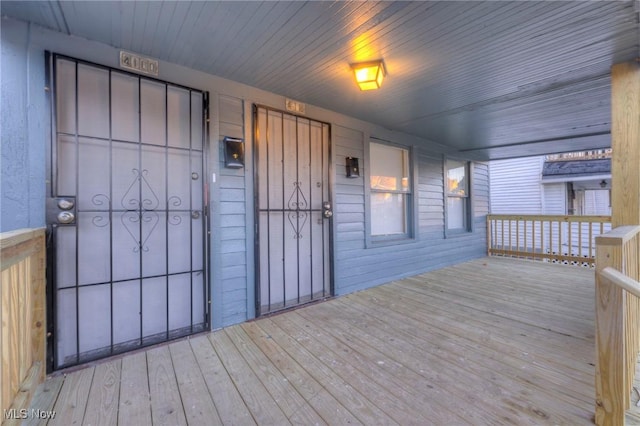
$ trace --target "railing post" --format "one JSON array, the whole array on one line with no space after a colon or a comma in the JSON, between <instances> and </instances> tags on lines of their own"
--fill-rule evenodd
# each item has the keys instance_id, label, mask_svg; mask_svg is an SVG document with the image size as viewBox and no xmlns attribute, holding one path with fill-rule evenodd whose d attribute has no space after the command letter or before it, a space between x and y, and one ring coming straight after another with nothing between
<instances>
[{"instance_id":1,"label":"railing post","mask_svg":"<svg viewBox=\"0 0 640 426\"><path fill-rule=\"evenodd\" d=\"M626 295L622 289L601 276L600 272L607 267L612 267L618 270L622 270L622 240L610 237L596 237L596 244L596 373L595 377L596 395L596 406L595 421L597 425L623 425L625 413L628 403L628 397L625 393L627 388L625 369L625 351L620 348L624 348Z\"/></svg>"},{"instance_id":2,"label":"railing post","mask_svg":"<svg viewBox=\"0 0 640 426\"><path fill-rule=\"evenodd\" d=\"M43 229L13 231L0 234L0 315L2 322L0 329L0 409L5 410L11 408L16 413L26 409L37 385L44 380L46 344L46 334L45 243L45 233Z\"/></svg>"}]
</instances>

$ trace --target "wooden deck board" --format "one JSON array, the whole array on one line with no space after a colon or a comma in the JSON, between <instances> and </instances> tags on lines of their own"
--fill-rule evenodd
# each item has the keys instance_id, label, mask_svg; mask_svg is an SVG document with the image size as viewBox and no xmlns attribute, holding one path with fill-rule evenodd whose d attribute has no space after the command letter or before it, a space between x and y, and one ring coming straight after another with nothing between
<instances>
[{"instance_id":1,"label":"wooden deck board","mask_svg":"<svg viewBox=\"0 0 640 426\"><path fill-rule=\"evenodd\" d=\"M150 393L153 424L172 426L182 425L186 425L186 415L182 404L175 373L171 357L168 346L164 345L147 351L147 357Z\"/></svg>"},{"instance_id":2,"label":"wooden deck board","mask_svg":"<svg viewBox=\"0 0 640 426\"><path fill-rule=\"evenodd\" d=\"M256 345L283 374L296 390L316 411L327 424L350 424L354 425L360 423L355 416L351 413L319 383L294 359L281 347L275 343L273 337L266 335L255 322L245 324L241 327Z\"/></svg>"},{"instance_id":3,"label":"wooden deck board","mask_svg":"<svg viewBox=\"0 0 640 426\"><path fill-rule=\"evenodd\" d=\"M147 371L147 363L146 352L139 352L125 357L122 359L118 421L119 424L133 424L141 426L146 426L152 424L151 410L149 388L149 381Z\"/></svg>"},{"instance_id":4,"label":"wooden deck board","mask_svg":"<svg viewBox=\"0 0 640 426\"><path fill-rule=\"evenodd\" d=\"M427 414L408 402L422 395L413 395L406 388L405 383L380 369L376 360L366 359L350 346L342 344L326 332L313 324L298 320L299 314L295 311L285 315L273 317L274 322L282 329L300 342L305 348L314 353L317 358L334 369L352 385L367 396L390 416L395 419L411 419L415 423L427 424L431 421L439 422L456 417L451 412L439 411Z\"/></svg>"},{"instance_id":5,"label":"wooden deck board","mask_svg":"<svg viewBox=\"0 0 640 426\"><path fill-rule=\"evenodd\" d=\"M121 372L121 359L116 360L96 365L83 421L83 425L112 425L117 424L119 395Z\"/></svg>"},{"instance_id":6,"label":"wooden deck board","mask_svg":"<svg viewBox=\"0 0 640 426\"><path fill-rule=\"evenodd\" d=\"M64 382L64 376L60 375L60 376L49 377L40 385L39 392L35 394L31 404L32 407L37 407L46 412L52 411L57 400L60 394L60 390ZM36 416L31 416L22 422L23 426L47 425L47 419L41 419Z\"/></svg>"},{"instance_id":7,"label":"wooden deck board","mask_svg":"<svg viewBox=\"0 0 640 426\"><path fill-rule=\"evenodd\" d=\"M217 425L222 423L212 400L200 369L194 354L188 341L184 340L170 344L169 347L180 393L188 424L198 424Z\"/></svg>"},{"instance_id":8,"label":"wooden deck board","mask_svg":"<svg viewBox=\"0 0 640 426\"><path fill-rule=\"evenodd\" d=\"M250 426L256 424L249 410L233 382L213 348L209 339L205 335L190 339L191 346L195 355L202 374L219 416L223 424L244 425Z\"/></svg>"},{"instance_id":9,"label":"wooden deck board","mask_svg":"<svg viewBox=\"0 0 640 426\"><path fill-rule=\"evenodd\" d=\"M280 371L249 337L241 327L230 327L225 330L228 335L235 344L238 350L252 370L269 392L285 415L295 424L324 424L323 420L308 402L301 396L297 390L289 381L282 371ZM296 420L293 421L294 415Z\"/></svg>"},{"instance_id":10,"label":"wooden deck board","mask_svg":"<svg viewBox=\"0 0 640 426\"><path fill-rule=\"evenodd\" d=\"M503 258L485 258L438 270L353 294L106 361L87 368L53 377L40 386L31 406L35 409L55 409L56 417L49 424L345 424L591 424L594 411L594 281L593 270ZM633 422L637 415L630 411L626 421Z\"/></svg>"},{"instance_id":11,"label":"wooden deck board","mask_svg":"<svg viewBox=\"0 0 640 426\"><path fill-rule=\"evenodd\" d=\"M224 330L219 332L210 334L209 337L215 350L240 393L244 401L258 424L270 424L279 425L290 424L287 418L271 395L251 369Z\"/></svg>"},{"instance_id":12,"label":"wooden deck board","mask_svg":"<svg viewBox=\"0 0 640 426\"><path fill-rule=\"evenodd\" d=\"M416 296L410 297L388 292L388 289L381 289L373 307L383 307L390 310L415 327L427 320L431 330L437 330L452 338L471 339L493 351L508 352L526 358L533 363L539 360L555 362L547 368L559 365L561 371L572 377L581 377L573 375L573 370L587 375L592 370L595 355L588 350L577 351L570 359L566 355L566 348L579 346L582 350L590 343L586 340L577 339L564 335L558 335L545 330L545 333L537 334L537 330L529 325L500 318L477 311L462 312L461 306L445 307L442 303L416 302ZM400 302L390 306L388 299L392 294ZM428 308L430 312L426 313L420 309ZM371 293L370 298L379 293ZM473 326L468 326L470 319ZM412 308L406 313L407 308ZM526 350L521 349L526 345Z\"/></svg>"},{"instance_id":13,"label":"wooden deck board","mask_svg":"<svg viewBox=\"0 0 640 426\"><path fill-rule=\"evenodd\" d=\"M256 323L265 332L268 337L276 342L294 359L336 399L344 405L364 424L374 424L378 422L385 424L395 424L394 420L390 417L376 405L366 396L367 392L361 393L350 383L345 380L340 374L333 369L331 365L327 366L318 359L313 352L308 351L301 343L274 324L269 317Z\"/></svg>"},{"instance_id":14,"label":"wooden deck board","mask_svg":"<svg viewBox=\"0 0 640 426\"><path fill-rule=\"evenodd\" d=\"M95 367L90 367L69 374L64 377L64 381L58 397L53 409L56 413L55 417L47 424L64 426L71 425L82 425L89 394L93 379ZM35 409L41 409L37 406L34 406Z\"/></svg>"},{"instance_id":15,"label":"wooden deck board","mask_svg":"<svg viewBox=\"0 0 640 426\"><path fill-rule=\"evenodd\" d=\"M460 346L456 349L452 345L447 347L445 358L438 355L432 348L439 344L438 337L430 341L401 334L396 330L390 333L379 329L374 320L360 323L357 327L344 327L341 333L348 339L357 343L358 347L368 344L385 348L383 353L390 357L383 360L383 366L396 365L394 375L406 377L407 386L415 388L417 392L425 393L424 387L415 386L425 380L428 387L433 389L424 404L430 408L437 402L444 405L450 404L452 396L459 401L465 401L456 408L465 423L482 424L492 423L497 416L510 423L524 424L533 419L540 420L542 409L533 407L531 398L523 400L518 392L523 386L511 378L510 374L521 374L519 370L512 371L501 369L501 363L484 358L482 364L477 363L474 358L476 352ZM508 401L514 406L518 404L517 410L503 402Z\"/></svg>"}]
</instances>

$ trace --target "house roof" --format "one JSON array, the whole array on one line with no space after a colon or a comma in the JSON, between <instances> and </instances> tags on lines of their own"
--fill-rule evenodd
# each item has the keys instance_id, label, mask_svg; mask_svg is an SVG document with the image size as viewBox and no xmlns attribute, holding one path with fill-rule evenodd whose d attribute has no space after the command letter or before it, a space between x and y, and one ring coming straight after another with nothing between
<instances>
[{"instance_id":1,"label":"house roof","mask_svg":"<svg viewBox=\"0 0 640 426\"><path fill-rule=\"evenodd\" d=\"M542 173L543 178L546 177L575 176L591 176L610 175L611 171L611 159L598 159L594 160L560 161L546 162L544 163Z\"/></svg>"},{"instance_id":2,"label":"house roof","mask_svg":"<svg viewBox=\"0 0 640 426\"><path fill-rule=\"evenodd\" d=\"M63 32L213 74L436 142L480 159L503 158L610 147L610 67L616 63L634 60L640 56L639 1L601 2L575 1L549 2L545 1L463 2L432 1L414 2L276 2L112 1L84 2L49 1L1 1L1 14ZM361 92L354 83L350 65L355 62L384 58L388 75L379 91Z\"/></svg>"}]
</instances>

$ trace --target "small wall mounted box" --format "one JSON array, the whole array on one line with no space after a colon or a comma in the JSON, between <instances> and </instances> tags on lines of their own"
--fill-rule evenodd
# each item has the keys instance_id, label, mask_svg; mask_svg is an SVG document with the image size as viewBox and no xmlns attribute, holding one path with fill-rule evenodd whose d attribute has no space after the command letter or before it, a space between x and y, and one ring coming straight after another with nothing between
<instances>
[{"instance_id":1,"label":"small wall mounted box","mask_svg":"<svg viewBox=\"0 0 640 426\"><path fill-rule=\"evenodd\" d=\"M223 140L225 152L225 167L230 168L240 168L244 167L244 143L242 139L227 137L226 136Z\"/></svg>"},{"instance_id":2,"label":"small wall mounted box","mask_svg":"<svg viewBox=\"0 0 640 426\"><path fill-rule=\"evenodd\" d=\"M360 171L358 163L358 158L352 157L346 157L346 176L349 178L356 178L360 176Z\"/></svg>"}]
</instances>

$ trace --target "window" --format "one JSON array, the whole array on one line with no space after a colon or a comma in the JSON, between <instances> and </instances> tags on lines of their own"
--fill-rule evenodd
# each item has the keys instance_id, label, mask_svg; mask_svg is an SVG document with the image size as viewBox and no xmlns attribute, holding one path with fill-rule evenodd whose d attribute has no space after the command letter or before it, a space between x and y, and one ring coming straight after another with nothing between
<instances>
[{"instance_id":1,"label":"window","mask_svg":"<svg viewBox=\"0 0 640 426\"><path fill-rule=\"evenodd\" d=\"M470 207L469 162L459 161L446 159L445 164L445 174L446 180L445 184L446 206L446 227L447 231L458 231L465 232L470 230Z\"/></svg>"},{"instance_id":2,"label":"window","mask_svg":"<svg viewBox=\"0 0 640 426\"><path fill-rule=\"evenodd\" d=\"M370 177L371 236L375 239L392 239L396 237L409 237L411 233L410 219L412 188L411 169L409 161L409 149L378 143L371 142L369 159Z\"/></svg>"}]
</instances>

